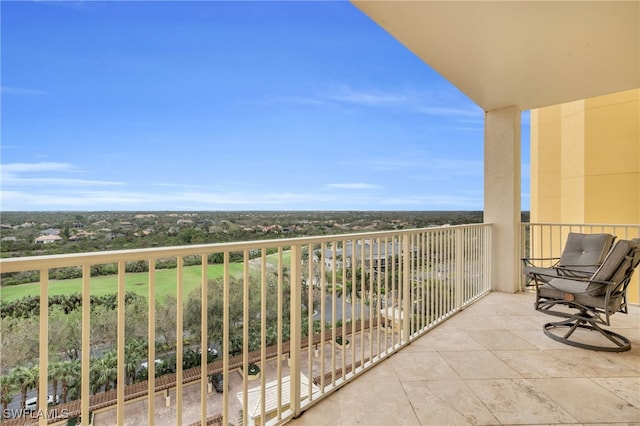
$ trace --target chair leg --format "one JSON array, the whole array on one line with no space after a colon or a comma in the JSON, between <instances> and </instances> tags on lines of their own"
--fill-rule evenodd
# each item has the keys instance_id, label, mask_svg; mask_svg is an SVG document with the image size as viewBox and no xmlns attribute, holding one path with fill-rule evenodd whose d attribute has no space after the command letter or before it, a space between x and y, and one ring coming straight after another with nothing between
<instances>
[{"instance_id":1,"label":"chair leg","mask_svg":"<svg viewBox=\"0 0 640 426\"><path fill-rule=\"evenodd\" d=\"M631 349L631 344L629 339L619 334L602 328L593 321L589 321L583 318L573 318L564 321L545 324L543 329L545 334L556 341L575 347L597 351L618 352L627 351ZM579 328L598 332L612 342L616 346L599 346L582 343L568 338ZM568 328L568 331L562 336L551 332L552 329L561 329Z\"/></svg>"}]
</instances>

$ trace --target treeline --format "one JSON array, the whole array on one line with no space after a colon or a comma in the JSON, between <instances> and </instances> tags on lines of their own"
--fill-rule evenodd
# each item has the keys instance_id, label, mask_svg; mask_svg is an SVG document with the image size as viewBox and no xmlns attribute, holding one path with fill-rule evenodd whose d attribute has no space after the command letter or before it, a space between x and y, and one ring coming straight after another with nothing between
<instances>
[{"instance_id":1,"label":"treeline","mask_svg":"<svg viewBox=\"0 0 640 426\"><path fill-rule=\"evenodd\" d=\"M23 319L40 316L40 296L27 296L8 302L0 301L0 318L10 318ZM48 301L49 309L58 308L65 314L69 314L72 312L80 309L82 305L82 295L78 292L73 294L49 296ZM117 294L107 294L102 296L90 295L90 303L92 307L100 306L112 311L117 308ZM144 300L144 297L132 292L125 292L125 305Z\"/></svg>"},{"instance_id":2,"label":"treeline","mask_svg":"<svg viewBox=\"0 0 640 426\"><path fill-rule=\"evenodd\" d=\"M1 274L2 286L7 286L31 283L40 281L40 270L11 273L5 273ZM49 270L48 279L53 280L77 279L82 278L82 268L78 266L74 267L54 268ZM116 263L109 263L107 264L97 264L91 266L90 275L92 277L114 275L118 273L118 267ZM125 272L132 273L149 272L149 262L145 260L139 260L125 263ZM175 269L177 266L177 258L167 258L165 259L157 259L155 263L155 269ZM214 253L207 256L207 260L208 264L221 264L225 261L223 253ZM190 266L201 265L201 256L187 256L183 258L183 266ZM239 252L230 252L230 262L242 262L243 258L243 254ZM271 254L276 253L277 249L272 248L267 250L267 254ZM258 253L250 253L250 255L258 256Z\"/></svg>"}]
</instances>

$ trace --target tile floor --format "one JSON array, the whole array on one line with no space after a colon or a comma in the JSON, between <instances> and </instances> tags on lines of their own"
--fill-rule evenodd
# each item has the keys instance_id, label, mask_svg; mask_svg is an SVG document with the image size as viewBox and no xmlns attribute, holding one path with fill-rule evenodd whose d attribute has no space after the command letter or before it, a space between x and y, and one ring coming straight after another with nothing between
<instances>
[{"instance_id":1,"label":"tile floor","mask_svg":"<svg viewBox=\"0 0 640 426\"><path fill-rule=\"evenodd\" d=\"M554 319L533 310L533 293L506 294L491 293L422 337L360 377L324 399L290 422L290 426L413 425L481 425L504 424L532 425L565 424L601 424L640 425L640 310L633 306L629 315L617 314L612 317L612 329L632 339L632 350L621 353L596 352L572 347L556 342L543 334L542 325Z\"/></svg>"}]
</instances>

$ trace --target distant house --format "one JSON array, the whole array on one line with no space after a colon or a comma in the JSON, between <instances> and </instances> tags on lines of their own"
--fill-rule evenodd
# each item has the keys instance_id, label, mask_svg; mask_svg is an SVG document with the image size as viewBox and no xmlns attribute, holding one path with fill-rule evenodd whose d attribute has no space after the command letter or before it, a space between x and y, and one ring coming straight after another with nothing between
<instances>
[{"instance_id":1,"label":"distant house","mask_svg":"<svg viewBox=\"0 0 640 426\"><path fill-rule=\"evenodd\" d=\"M52 243L57 241L61 241L63 239L58 235L42 235L33 240L35 244L45 244Z\"/></svg>"},{"instance_id":2,"label":"distant house","mask_svg":"<svg viewBox=\"0 0 640 426\"><path fill-rule=\"evenodd\" d=\"M82 230L81 230L75 234L69 237L70 242L71 241L75 241L85 239L94 239L95 237L95 233Z\"/></svg>"},{"instance_id":3,"label":"distant house","mask_svg":"<svg viewBox=\"0 0 640 426\"><path fill-rule=\"evenodd\" d=\"M154 218L156 217L155 214L138 214L134 216L134 219L141 219Z\"/></svg>"},{"instance_id":4,"label":"distant house","mask_svg":"<svg viewBox=\"0 0 640 426\"><path fill-rule=\"evenodd\" d=\"M281 226L277 225L274 224L274 225L262 227L262 232L265 233L273 233L277 234L281 228Z\"/></svg>"},{"instance_id":5,"label":"distant house","mask_svg":"<svg viewBox=\"0 0 640 426\"><path fill-rule=\"evenodd\" d=\"M13 236L2 237L1 241L8 242L15 242L17 241L17 237Z\"/></svg>"},{"instance_id":6,"label":"distant house","mask_svg":"<svg viewBox=\"0 0 640 426\"><path fill-rule=\"evenodd\" d=\"M59 235L61 231L60 230L60 229L49 228L42 231L41 230L41 235Z\"/></svg>"}]
</instances>

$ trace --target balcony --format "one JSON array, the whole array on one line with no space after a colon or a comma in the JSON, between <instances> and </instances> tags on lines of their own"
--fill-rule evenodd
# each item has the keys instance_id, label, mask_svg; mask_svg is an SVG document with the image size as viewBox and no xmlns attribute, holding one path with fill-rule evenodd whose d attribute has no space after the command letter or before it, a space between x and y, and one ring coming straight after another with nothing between
<instances>
[{"instance_id":1,"label":"balcony","mask_svg":"<svg viewBox=\"0 0 640 426\"><path fill-rule=\"evenodd\" d=\"M12 259L2 259L2 272L39 270L41 306L47 306L51 268L80 267L81 337L77 343L81 354L78 371L79 399L28 412L10 411L18 416L2 424L65 424L70 417L81 417L83 425L91 418L98 424L283 424L398 424L454 424L639 422L640 406L637 389L640 378L640 337L638 308L633 306L631 314L613 316L614 328L634 341L632 351L621 354L602 354L569 348L545 337L540 326L549 319L533 310L532 293L492 293L492 224L482 224L424 229L250 242ZM100 278L95 275L97 265L115 264L117 275L113 280L113 292L117 292L114 341L96 341L90 298ZM144 357L133 363L147 362L147 379L129 380L130 340L163 341L159 319L167 308L175 309L173 329L180 338L168 345L148 345ZM147 303L145 315L130 318L125 292L141 285L148 301L154 301L167 272L158 267L170 259L177 265L168 271L175 283L173 305L158 310L155 303ZM60 357L47 338L54 320L51 314L39 316L40 338L35 363L43 373L32 387L43 401L51 389L49 365ZM110 348L117 364L109 381L95 387L100 355ZM151 361L167 354L175 354L175 371L155 376L161 365ZM545 234L524 227L523 252ZM127 272L128 264L146 262L148 272ZM222 373L221 393L216 391L210 377ZM188 356L199 352L199 367L186 364ZM207 355L213 343L220 355L212 361ZM637 225L621 229L628 235L640 232ZM222 271L222 278L213 277L215 267ZM140 329L131 326L145 317ZM256 365L260 374L248 374Z\"/></svg>"},{"instance_id":2,"label":"balcony","mask_svg":"<svg viewBox=\"0 0 640 426\"><path fill-rule=\"evenodd\" d=\"M534 293L528 292L511 294L492 292L442 324L337 393L331 395L290 423L294 426L364 424L371 425L536 424L630 424L640 422L640 328L640 314L636 306L628 316L618 315L613 317L613 328L632 339L632 350L625 353L611 354L576 349L556 342L544 335L540 328L550 318L533 310Z\"/></svg>"}]
</instances>

